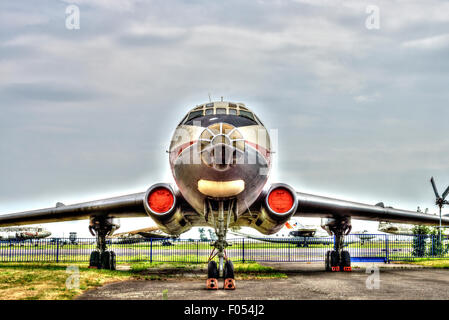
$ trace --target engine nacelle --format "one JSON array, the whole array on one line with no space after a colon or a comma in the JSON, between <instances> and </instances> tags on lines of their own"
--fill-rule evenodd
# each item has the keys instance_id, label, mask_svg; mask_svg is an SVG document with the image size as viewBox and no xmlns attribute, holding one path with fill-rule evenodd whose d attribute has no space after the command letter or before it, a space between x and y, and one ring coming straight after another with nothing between
<instances>
[{"instance_id":1,"label":"engine nacelle","mask_svg":"<svg viewBox=\"0 0 449 320\"><path fill-rule=\"evenodd\" d=\"M295 213L298 205L296 193L294 189L288 185L278 183L280 184L273 184L265 195L265 198L259 214L251 225L255 229L264 234L272 234L278 232L284 225Z\"/></svg>"},{"instance_id":2,"label":"engine nacelle","mask_svg":"<svg viewBox=\"0 0 449 320\"><path fill-rule=\"evenodd\" d=\"M181 211L181 207L177 203L177 193L171 185L167 183L159 183L150 187L147 191L144 198L144 205L146 212L154 221L162 231L168 234L177 236L191 228L191 224L185 219Z\"/></svg>"}]
</instances>

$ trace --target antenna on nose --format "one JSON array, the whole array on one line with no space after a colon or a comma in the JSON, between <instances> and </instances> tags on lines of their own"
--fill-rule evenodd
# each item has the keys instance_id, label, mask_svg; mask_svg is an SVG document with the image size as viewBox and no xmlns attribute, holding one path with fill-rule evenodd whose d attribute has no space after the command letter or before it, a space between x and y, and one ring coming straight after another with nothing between
<instances>
[{"instance_id":1,"label":"antenna on nose","mask_svg":"<svg viewBox=\"0 0 449 320\"><path fill-rule=\"evenodd\" d=\"M208 95L209 99L209 102L211 102L211 95L209 91Z\"/></svg>"}]
</instances>

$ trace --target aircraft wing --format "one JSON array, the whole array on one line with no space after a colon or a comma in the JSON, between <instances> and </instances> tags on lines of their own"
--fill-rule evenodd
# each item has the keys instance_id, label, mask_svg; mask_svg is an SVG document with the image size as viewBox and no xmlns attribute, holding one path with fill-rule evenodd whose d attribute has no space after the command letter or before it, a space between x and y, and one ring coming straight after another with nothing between
<instances>
[{"instance_id":1,"label":"aircraft wing","mask_svg":"<svg viewBox=\"0 0 449 320\"><path fill-rule=\"evenodd\" d=\"M147 216L143 204L145 192L99 200L70 205L66 205L59 203L54 207L50 208L0 215L0 226L7 226L54 222L88 219L93 216L124 217L140 217Z\"/></svg>"},{"instance_id":2,"label":"aircraft wing","mask_svg":"<svg viewBox=\"0 0 449 320\"><path fill-rule=\"evenodd\" d=\"M343 200L336 199L320 196L296 192L297 196L298 206L294 216L334 218L337 217L351 217L355 219L393 222L410 224L431 225L435 225L439 224L439 216L417 212L398 209L383 206L383 204L371 205ZM442 216L442 224L449 225L449 216Z\"/></svg>"}]
</instances>

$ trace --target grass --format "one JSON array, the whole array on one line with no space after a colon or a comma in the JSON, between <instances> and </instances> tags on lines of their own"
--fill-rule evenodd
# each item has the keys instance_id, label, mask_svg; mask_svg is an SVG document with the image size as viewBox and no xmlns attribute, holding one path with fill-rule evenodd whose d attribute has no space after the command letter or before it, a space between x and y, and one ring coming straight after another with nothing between
<instances>
[{"instance_id":1,"label":"grass","mask_svg":"<svg viewBox=\"0 0 449 320\"><path fill-rule=\"evenodd\" d=\"M21 299L30 300L40 299L51 300L55 299L60 300L71 299L86 290L94 288L110 282L124 280L133 277L129 272L120 272L114 271L89 269L87 264L67 264L45 263L0 263L0 299L4 300L8 299L17 300ZM66 286L66 282L71 274L67 273L66 269L69 265L78 267L79 271L79 288L69 289Z\"/></svg>"},{"instance_id":2,"label":"grass","mask_svg":"<svg viewBox=\"0 0 449 320\"><path fill-rule=\"evenodd\" d=\"M420 265L428 267L445 269L449 269L449 259L445 258L429 258L431 259L423 258L416 258L412 261L400 261L395 263L404 264L411 264Z\"/></svg>"},{"instance_id":3,"label":"grass","mask_svg":"<svg viewBox=\"0 0 449 320\"><path fill-rule=\"evenodd\" d=\"M89 269L87 263L64 263L8 262L0 264L0 300L71 300L83 292L112 282L128 280L162 280L172 278L183 278L185 273L196 273L198 279L206 279L207 264L195 264L176 262L141 262L122 264L122 266L129 266L128 270L105 270ZM247 279L284 278L288 277L270 267L261 266L257 263L251 262L247 263L234 263L236 280ZM68 288L66 283L71 283L69 277L74 275L66 269L70 267L79 269L79 286L72 289Z\"/></svg>"}]
</instances>

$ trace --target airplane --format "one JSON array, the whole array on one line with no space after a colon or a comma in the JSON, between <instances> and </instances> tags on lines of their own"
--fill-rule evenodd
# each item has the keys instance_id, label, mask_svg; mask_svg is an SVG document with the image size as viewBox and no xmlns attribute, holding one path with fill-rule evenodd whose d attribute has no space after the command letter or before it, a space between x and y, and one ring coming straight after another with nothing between
<instances>
[{"instance_id":1,"label":"airplane","mask_svg":"<svg viewBox=\"0 0 449 320\"><path fill-rule=\"evenodd\" d=\"M305 247L318 244L323 245L329 245L333 244L334 240L329 234L321 230L321 231L315 226L311 225L305 226L294 219L289 220L291 221L286 222L284 227L280 231L275 234L266 236L256 236L248 233L242 232L236 228L233 228L229 233L260 241L275 243L285 243L294 244L300 247ZM363 243L375 238L375 235L370 234L366 231L351 233L358 237ZM345 244L359 242L353 238L345 241Z\"/></svg>"},{"instance_id":2,"label":"airplane","mask_svg":"<svg viewBox=\"0 0 449 320\"><path fill-rule=\"evenodd\" d=\"M228 231L232 234L254 240L272 243L281 243L294 244L299 247L306 247L310 245L314 245L318 244L323 245L331 245L333 242L333 237L330 237L327 233L323 234L322 233L316 234L316 228L312 235L298 235L292 234L296 231L289 231L285 233L285 230L281 229L277 234L259 236L237 230ZM309 230L306 234L310 234ZM304 233L298 231L302 234Z\"/></svg>"},{"instance_id":3,"label":"airplane","mask_svg":"<svg viewBox=\"0 0 449 320\"><path fill-rule=\"evenodd\" d=\"M372 240L376 238L376 235L371 233L371 232L367 230L362 230L364 231L353 232L352 234L354 235L361 240L361 245L364 245L365 243L366 242Z\"/></svg>"},{"instance_id":4,"label":"airplane","mask_svg":"<svg viewBox=\"0 0 449 320\"><path fill-rule=\"evenodd\" d=\"M36 239L40 239L48 237L51 235L51 232L42 227L6 227L0 228L0 240L21 240Z\"/></svg>"},{"instance_id":5,"label":"airplane","mask_svg":"<svg viewBox=\"0 0 449 320\"><path fill-rule=\"evenodd\" d=\"M159 227L155 226L151 227L134 230L128 231L127 232L115 233L109 237L112 238L131 238L133 237L143 239L163 239L161 238L168 239L173 238L173 236L165 234L165 233L161 231Z\"/></svg>"},{"instance_id":6,"label":"airplane","mask_svg":"<svg viewBox=\"0 0 449 320\"><path fill-rule=\"evenodd\" d=\"M269 132L259 118L243 103L226 102L222 100L197 105L184 116L174 131L168 151L169 164L176 184L158 183L152 185L144 192L70 205L59 203L55 207L0 215L0 226L4 226L89 219L89 229L97 238L97 248L90 255L90 266L96 268L115 269L115 252L107 250L105 238L117 228L113 218L149 216L165 233L178 236L195 226L213 227L217 236L208 264L208 276L206 287L210 289L218 289L218 278L224 278L224 289L235 289L234 268L231 260L225 255L228 244L226 238L228 230L233 227L251 227L266 235L277 233L288 220L294 217L322 217L322 228L335 237L334 248L325 253L325 271L351 271L350 253L344 249L344 238L352 229L351 219L386 221L400 223L413 223L427 225L438 225L438 216L386 207L382 204L372 205L304 193L285 183L266 185L272 164L272 150ZM449 224L449 217L443 215L442 223Z\"/></svg>"},{"instance_id":7,"label":"airplane","mask_svg":"<svg viewBox=\"0 0 449 320\"><path fill-rule=\"evenodd\" d=\"M147 239L152 239L152 241L161 241L165 245L169 245L173 244L167 240L172 239L178 238L175 236L169 235L160 230L160 228L156 226L152 227L144 228L125 232L117 233L107 236L107 239L109 239L108 243L121 244L125 244L138 243Z\"/></svg>"},{"instance_id":8,"label":"airplane","mask_svg":"<svg viewBox=\"0 0 449 320\"><path fill-rule=\"evenodd\" d=\"M384 222L379 222L378 227L378 231L396 235L413 235L413 225Z\"/></svg>"}]
</instances>

